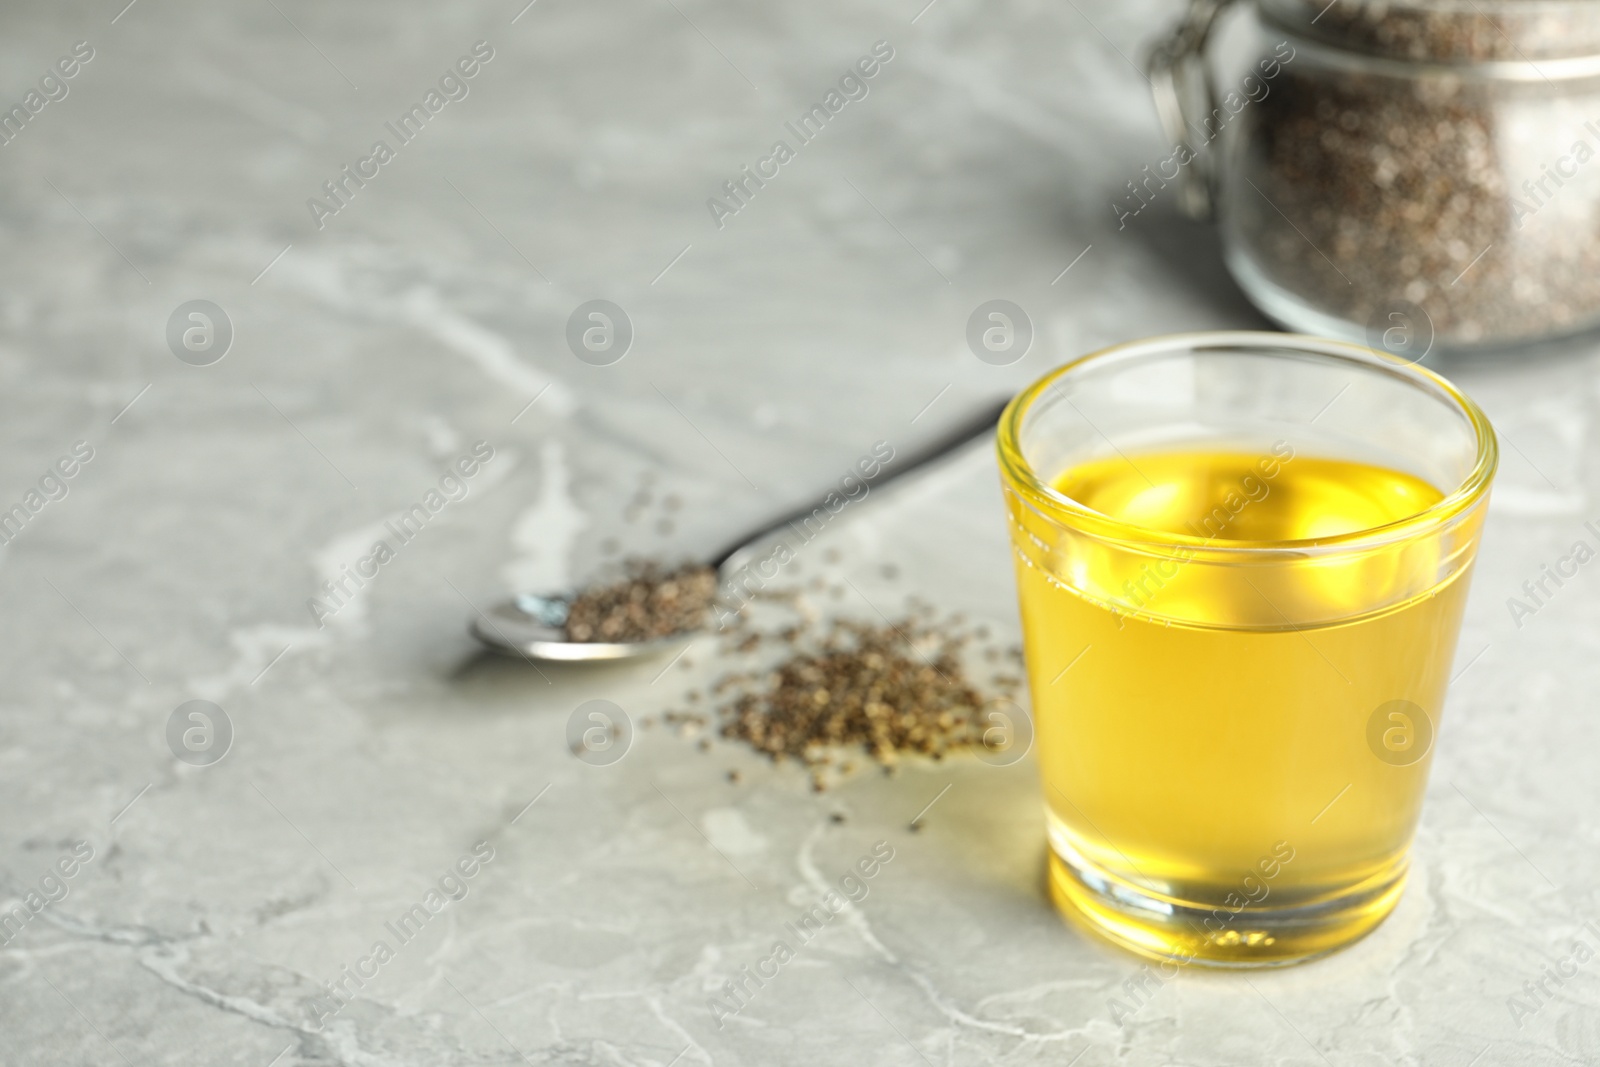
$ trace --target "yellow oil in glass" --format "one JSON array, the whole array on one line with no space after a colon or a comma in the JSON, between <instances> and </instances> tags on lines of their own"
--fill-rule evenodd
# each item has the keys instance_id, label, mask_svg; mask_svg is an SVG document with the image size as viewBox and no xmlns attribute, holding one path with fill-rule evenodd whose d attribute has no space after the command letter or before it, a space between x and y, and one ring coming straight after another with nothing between
<instances>
[{"instance_id":1,"label":"yellow oil in glass","mask_svg":"<svg viewBox=\"0 0 1600 1067\"><path fill-rule=\"evenodd\" d=\"M1435 487L1399 470L1282 450L1277 453L1174 451L1109 457L1069 469L1054 482L1056 490L1096 512L1152 530L1206 540L1176 554L1144 556L1088 538L1065 539L1034 559L1019 551L1020 601L1052 851L1051 887L1059 903L1083 912L1100 932L1149 955L1226 965L1289 962L1344 944L1379 923L1399 898L1467 586L1467 568L1444 566L1413 538L1370 547L1354 558L1280 551L1267 566L1204 557L1206 547L1318 539L1372 529L1420 513L1442 497ZM1412 708L1411 719L1395 719L1381 709Z\"/></svg>"}]
</instances>

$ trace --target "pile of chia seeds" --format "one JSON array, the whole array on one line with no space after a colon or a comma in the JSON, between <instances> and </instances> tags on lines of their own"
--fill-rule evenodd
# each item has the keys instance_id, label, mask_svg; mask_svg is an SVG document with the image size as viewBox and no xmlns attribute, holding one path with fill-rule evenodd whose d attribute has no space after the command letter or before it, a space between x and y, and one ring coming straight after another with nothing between
<instances>
[{"instance_id":1,"label":"pile of chia seeds","mask_svg":"<svg viewBox=\"0 0 1600 1067\"><path fill-rule=\"evenodd\" d=\"M796 761L808 770L813 788L820 792L855 770L861 759L871 760L891 773L906 756L936 759L983 746L992 721L989 715L1003 700L1009 715L1021 712L1011 700L1022 684L1017 674L987 670L983 686L973 678L976 664L999 664L1006 653L992 642L985 627L968 628L959 616L942 617L920 603L911 615L876 624L840 617L821 622L813 615L782 626L727 635L722 653L767 661L723 676L711 689L713 713L671 712L666 719L693 733L711 726L725 739L744 744L775 762ZM1020 649L1010 649L1009 658L1020 663ZM699 692L690 694L690 704L699 702Z\"/></svg>"}]
</instances>

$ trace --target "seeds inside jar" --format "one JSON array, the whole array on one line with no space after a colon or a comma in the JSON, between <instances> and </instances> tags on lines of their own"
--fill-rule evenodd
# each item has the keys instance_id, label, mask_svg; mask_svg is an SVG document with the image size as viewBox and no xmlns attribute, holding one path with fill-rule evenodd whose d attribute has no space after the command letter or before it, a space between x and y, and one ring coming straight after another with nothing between
<instances>
[{"instance_id":1,"label":"seeds inside jar","mask_svg":"<svg viewBox=\"0 0 1600 1067\"><path fill-rule=\"evenodd\" d=\"M1600 325L1600 161L1600 79L1600 5L1588 0L1485 0L1468 4L1358 0L1256 0L1264 45L1279 73L1267 81L1246 79L1250 100L1217 111L1226 134L1216 164L1228 263L1250 297L1272 316L1303 332L1342 334L1416 358L1433 342L1456 348L1535 341Z\"/></svg>"}]
</instances>

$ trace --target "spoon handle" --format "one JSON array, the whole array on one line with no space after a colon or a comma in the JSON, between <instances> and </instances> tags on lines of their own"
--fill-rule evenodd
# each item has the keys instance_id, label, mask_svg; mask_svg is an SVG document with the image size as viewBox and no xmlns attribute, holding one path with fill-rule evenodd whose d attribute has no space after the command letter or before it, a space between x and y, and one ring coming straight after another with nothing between
<instances>
[{"instance_id":1,"label":"spoon handle","mask_svg":"<svg viewBox=\"0 0 1600 1067\"><path fill-rule=\"evenodd\" d=\"M899 458L881 467L877 476L860 478L871 489L901 478L933 463L976 439L992 435L1001 414L1010 400L1006 399L988 403L975 415L963 421L909 457ZM769 521L739 538L709 560L710 565L718 570L745 547L812 515L819 509L827 510L824 503L826 496Z\"/></svg>"}]
</instances>

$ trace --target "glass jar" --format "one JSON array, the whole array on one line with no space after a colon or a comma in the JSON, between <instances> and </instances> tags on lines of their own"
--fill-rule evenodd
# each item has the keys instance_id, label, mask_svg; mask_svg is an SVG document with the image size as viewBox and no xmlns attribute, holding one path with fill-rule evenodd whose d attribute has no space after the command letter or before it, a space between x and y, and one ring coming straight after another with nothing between
<instances>
[{"instance_id":1,"label":"glass jar","mask_svg":"<svg viewBox=\"0 0 1600 1067\"><path fill-rule=\"evenodd\" d=\"M1355 340L1416 359L1430 350L1513 345L1574 333L1600 324L1600 4L1592 0L1408 0L1250 0L1254 56L1242 73L1217 74L1213 28L1234 0L1193 0L1188 17L1151 57L1152 88L1185 185L1179 203L1194 217L1219 219L1227 264L1241 288L1263 312L1293 330Z\"/></svg>"}]
</instances>

